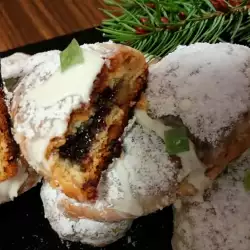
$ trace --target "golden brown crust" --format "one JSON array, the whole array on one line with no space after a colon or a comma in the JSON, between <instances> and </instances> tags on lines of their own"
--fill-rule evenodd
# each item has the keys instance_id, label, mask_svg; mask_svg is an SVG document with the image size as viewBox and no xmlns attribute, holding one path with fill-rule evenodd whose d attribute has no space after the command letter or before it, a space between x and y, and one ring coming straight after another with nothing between
<instances>
[{"instance_id":1,"label":"golden brown crust","mask_svg":"<svg viewBox=\"0 0 250 250\"><path fill-rule=\"evenodd\" d=\"M0 89L0 181L3 181L7 179L16 175L18 170L18 168L16 160L18 150L17 149L17 145L16 145L11 133L11 128L10 119L7 106L6 107L5 99L5 95L3 89Z\"/></svg>"}]
</instances>

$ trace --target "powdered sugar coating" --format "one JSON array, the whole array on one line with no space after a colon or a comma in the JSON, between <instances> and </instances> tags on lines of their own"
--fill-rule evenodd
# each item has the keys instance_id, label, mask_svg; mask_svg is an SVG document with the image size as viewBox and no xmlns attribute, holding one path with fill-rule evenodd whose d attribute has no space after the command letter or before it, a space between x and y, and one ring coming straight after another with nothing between
<instances>
[{"instance_id":1,"label":"powdered sugar coating","mask_svg":"<svg viewBox=\"0 0 250 250\"><path fill-rule=\"evenodd\" d=\"M160 197L164 198L164 201L166 206L172 203L175 198L175 196L177 185L177 176L179 171L175 164L170 161L169 157L165 151L165 146L163 142L154 132L148 131L133 121L132 119L129 125L130 131L127 127L123 143L123 148L124 152L121 158L114 161L109 167L107 171L103 172L101 180L98 187L98 199L95 204L95 208L102 210L103 207L111 207L115 210L136 216L136 217L144 215L148 212L148 205L153 201ZM71 199L69 199L73 204L81 206L81 203L78 203ZM161 208L155 205L154 210ZM66 199L65 195L62 199Z\"/></svg>"},{"instance_id":2,"label":"powdered sugar coating","mask_svg":"<svg viewBox=\"0 0 250 250\"><path fill-rule=\"evenodd\" d=\"M58 55L59 51L57 50L53 50L51 51L38 53L34 55L31 56L26 54L20 53L15 53L12 55L8 57L3 58L1 61L2 71L2 75L3 79L15 78L19 78L31 73L35 67L46 61L49 61L52 56L53 58L57 52Z\"/></svg>"},{"instance_id":3,"label":"powdered sugar coating","mask_svg":"<svg viewBox=\"0 0 250 250\"><path fill-rule=\"evenodd\" d=\"M2 77L4 79L13 78L11 77L15 78L19 76L25 64L25 62L29 57L29 55L22 53L15 53L7 57L1 59Z\"/></svg>"},{"instance_id":4,"label":"powdered sugar coating","mask_svg":"<svg viewBox=\"0 0 250 250\"><path fill-rule=\"evenodd\" d=\"M61 239L79 242L96 246L109 244L117 240L125 235L126 232L130 227L133 221L127 220L115 223L103 223L85 219L76 220L72 220L64 216L62 212L57 208L58 195L60 191L51 188L48 183L44 183L41 190L41 196L43 203L44 208L45 216L49 221L51 226L58 234Z\"/></svg>"},{"instance_id":5,"label":"powdered sugar coating","mask_svg":"<svg viewBox=\"0 0 250 250\"><path fill-rule=\"evenodd\" d=\"M243 180L246 170L250 170L250 154L248 151L248 154L229 166L228 171L215 182L212 189L205 194L205 202L193 204L183 204L181 209L176 211L175 230L173 240L173 250L198 250L202 249L207 250L233 250L237 249L242 250L250 250L250 193L245 191L243 184Z\"/></svg>"},{"instance_id":6,"label":"powdered sugar coating","mask_svg":"<svg viewBox=\"0 0 250 250\"><path fill-rule=\"evenodd\" d=\"M197 138L215 145L221 137L231 132L234 123L238 121L239 117L249 110L250 104L250 48L242 46L223 43L216 44L199 43L188 46L179 46L176 51L163 58L160 62L150 67L148 87L146 94L149 102L149 108L153 117L160 117L170 115L179 116L183 122Z\"/></svg>"}]
</instances>

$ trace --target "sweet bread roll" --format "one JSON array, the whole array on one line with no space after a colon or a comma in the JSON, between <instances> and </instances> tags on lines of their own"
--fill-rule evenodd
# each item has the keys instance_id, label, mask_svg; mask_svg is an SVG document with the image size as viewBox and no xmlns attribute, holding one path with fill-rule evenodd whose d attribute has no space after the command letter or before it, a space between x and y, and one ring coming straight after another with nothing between
<instances>
[{"instance_id":1,"label":"sweet bread roll","mask_svg":"<svg viewBox=\"0 0 250 250\"><path fill-rule=\"evenodd\" d=\"M102 173L102 177L98 187L98 197L94 204L86 203L81 203L69 198L62 194L59 199L59 203L61 208L67 216L77 218L88 218L101 221L119 221L123 219L136 218L148 214L171 204L175 201L178 182L179 164L174 158L170 158L165 151L165 146L161 139L153 132L147 130L135 123L134 118L129 124L122 139L123 143L123 147L122 156L114 161L105 172Z\"/></svg>"},{"instance_id":2,"label":"sweet bread roll","mask_svg":"<svg viewBox=\"0 0 250 250\"><path fill-rule=\"evenodd\" d=\"M64 216L62 212L58 208L58 195L60 195L60 191L52 188L48 183L44 183L41 190L41 196L43 203L44 208L45 216L48 219L51 226L58 234L59 237L64 240L74 241L101 247L112 243L116 241L125 235L126 231L131 227L132 221L126 220L120 222L114 223L103 223L85 219L76 220L72 220Z\"/></svg>"},{"instance_id":3,"label":"sweet bread roll","mask_svg":"<svg viewBox=\"0 0 250 250\"><path fill-rule=\"evenodd\" d=\"M172 242L173 250L227 250L231 249L250 250L250 223L250 197L249 193L250 181L249 175L250 165L250 156L249 152L235 162L229 165L229 167L224 175L220 176L213 184L212 188L206 191L204 195L204 202L196 202L192 203L188 202L183 202L181 206L179 204L174 210L175 217L174 228L174 232ZM246 185L247 189L244 188Z\"/></svg>"},{"instance_id":4,"label":"sweet bread roll","mask_svg":"<svg viewBox=\"0 0 250 250\"><path fill-rule=\"evenodd\" d=\"M194 144L196 153L201 161L204 165L205 176L213 180L220 174L229 163L241 155L246 149L250 147L250 115L249 111L250 105L250 48L242 46L224 43L214 44L198 43L188 46L180 46L177 50L150 67L149 74L148 87L146 91L148 114L151 118L159 119L166 125L170 127L185 127L188 131L188 137ZM180 186L179 195L191 195L196 193L197 189L193 184L190 179ZM195 163L190 169L186 167L181 156L177 154L182 163L182 169L186 177L193 171L198 169ZM192 179L196 181L199 178L197 173Z\"/></svg>"},{"instance_id":5,"label":"sweet bread roll","mask_svg":"<svg viewBox=\"0 0 250 250\"><path fill-rule=\"evenodd\" d=\"M137 100L145 86L147 75L147 65L143 55L139 52L126 46L109 43L85 45L79 49L83 55L83 62L64 71L60 62L60 58L63 54L55 51L49 60L37 65L32 71L21 78L14 93L11 110L14 126L14 134L24 156L30 165L39 173L46 177L52 185L60 187L66 195L80 201L94 200L97 194L96 190L103 170L107 168L113 158L119 157L121 148L119 139L122 134ZM73 59L69 57L66 61Z\"/></svg>"},{"instance_id":6,"label":"sweet bread roll","mask_svg":"<svg viewBox=\"0 0 250 250\"><path fill-rule=\"evenodd\" d=\"M25 160L22 159L19 153L19 149L14 140L12 135L11 128L11 122L9 113L7 105L8 101L7 99L8 93L7 93L1 78L1 67L0 70L0 204L6 202L15 198L19 194L26 191L37 183L38 179L37 175L32 171L28 168Z\"/></svg>"}]
</instances>

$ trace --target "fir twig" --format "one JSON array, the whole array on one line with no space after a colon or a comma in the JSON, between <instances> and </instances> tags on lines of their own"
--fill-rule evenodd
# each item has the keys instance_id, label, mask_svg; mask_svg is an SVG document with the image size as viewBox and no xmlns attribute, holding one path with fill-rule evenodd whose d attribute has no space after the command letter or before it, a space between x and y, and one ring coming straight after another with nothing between
<instances>
[{"instance_id":1,"label":"fir twig","mask_svg":"<svg viewBox=\"0 0 250 250\"><path fill-rule=\"evenodd\" d=\"M109 0L105 0L105 3L119 9L115 10L102 10L110 18L103 22L101 29L108 37L116 42L127 44L142 51L151 57L158 56L163 56L174 50L179 45L188 45L197 42L205 42L214 43L223 41L224 42L238 43L250 46L250 0L167 0Z\"/></svg>"}]
</instances>

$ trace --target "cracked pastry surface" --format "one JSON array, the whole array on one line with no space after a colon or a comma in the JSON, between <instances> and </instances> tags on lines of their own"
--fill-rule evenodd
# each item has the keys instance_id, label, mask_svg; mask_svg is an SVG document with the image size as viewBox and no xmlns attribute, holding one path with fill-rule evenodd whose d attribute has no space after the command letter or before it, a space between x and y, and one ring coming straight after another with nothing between
<instances>
[{"instance_id":1,"label":"cracked pastry surface","mask_svg":"<svg viewBox=\"0 0 250 250\"><path fill-rule=\"evenodd\" d=\"M64 240L75 241L80 242L84 244L89 244L95 246L104 246L112 243L116 241L125 235L126 231L131 227L132 221L130 220L126 220L119 222L114 223L110 223L98 222L86 219L76 219L72 220L64 216L62 212L58 208L58 196L60 191L52 188L48 183L44 183L41 190L41 196L43 203L45 215L44 217L48 219L51 226L58 234L60 238Z\"/></svg>"},{"instance_id":2,"label":"cracked pastry surface","mask_svg":"<svg viewBox=\"0 0 250 250\"><path fill-rule=\"evenodd\" d=\"M249 211L250 209L250 196L249 191L246 191L244 187L244 178L247 172L249 173L250 167L250 154L248 150L240 159L229 165L226 172L214 182L212 188L207 190L204 196L204 202L183 202L181 206L177 206L175 210L174 234L172 240L173 250L198 250L202 249L207 250L224 250L233 249L248 250L250 247L250 223L249 225L250 217Z\"/></svg>"},{"instance_id":3,"label":"cracked pastry surface","mask_svg":"<svg viewBox=\"0 0 250 250\"><path fill-rule=\"evenodd\" d=\"M147 75L147 66L143 54L129 47L110 43L82 45L86 59L83 65L85 73L80 80L76 75L72 81L65 76L73 73L60 74L58 70L59 64L59 51L50 52L53 55L38 65L29 73L22 77L14 94L11 108L11 112L14 123L14 129L15 139L20 145L23 154L32 167L51 181L53 185L60 186L67 195L80 201L92 200L96 199L96 189L100 179L102 171L106 169L112 159L120 155L120 145L119 138L122 134L134 105L141 92L145 87ZM82 80L82 86L78 85ZM76 86L81 86L77 90Z\"/></svg>"}]
</instances>

